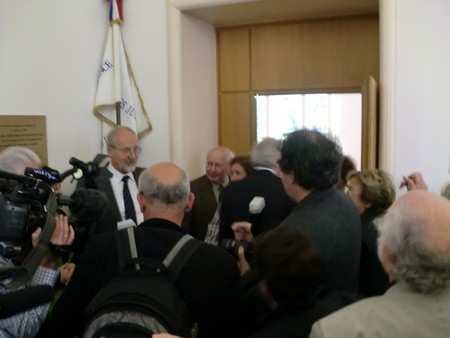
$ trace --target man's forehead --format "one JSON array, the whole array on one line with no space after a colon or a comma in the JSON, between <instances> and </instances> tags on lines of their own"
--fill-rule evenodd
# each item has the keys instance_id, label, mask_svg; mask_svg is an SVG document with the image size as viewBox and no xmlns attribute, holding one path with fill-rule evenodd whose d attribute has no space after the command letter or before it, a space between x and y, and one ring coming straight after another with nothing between
<instances>
[{"instance_id":1,"label":"man's forehead","mask_svg":"<svg viewBox=\"0 0 450 338\"><path fill-rule=\"evenodd\" d=\"M135 134L129 131L125 130L122 131L117 133L116 138L116 142L125 143L139 143Z\"/></svg>"},{"instance_id":2,"label":"man's forehead","mask_svg":"<svg viewBox=\"0 0 450 338\"><path fill-rule=\"evenodd\" d=\"M213 161L224 162L225 158L225 156L224 152L218 149L215 149L210 151L207 157L208 161Z\"/></svg>"}]
</instances>

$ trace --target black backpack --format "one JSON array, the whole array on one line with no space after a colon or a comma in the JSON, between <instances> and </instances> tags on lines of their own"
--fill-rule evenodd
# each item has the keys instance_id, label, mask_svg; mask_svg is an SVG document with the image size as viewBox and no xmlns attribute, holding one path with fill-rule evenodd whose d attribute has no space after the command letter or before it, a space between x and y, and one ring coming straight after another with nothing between
<instances>
[{"instance_id":1,"label":"black backpack","mask_svg":"<svg viewBox=\"0 0 450 338\"><path fill-rule=\"evenodd\" d=\"M151 259L138 257L134 235L134 226L120 231L115 232L121 274L107 283L105 287L100 291L86 309L89 321L83 337L87 338L106 337L151 337L153 333L169 333L184 337L190 337L195 326L186 304L179 294L174 283L189 259L202 243L195 240L189 235L185 235L179 240L168 254L162 263Z\"/></svg>"}]
</instances>

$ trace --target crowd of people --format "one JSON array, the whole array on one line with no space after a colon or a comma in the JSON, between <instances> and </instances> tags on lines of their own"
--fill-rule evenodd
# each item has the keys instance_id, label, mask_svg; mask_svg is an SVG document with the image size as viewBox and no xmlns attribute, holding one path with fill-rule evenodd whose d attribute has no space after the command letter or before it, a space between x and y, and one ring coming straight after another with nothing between
<instances>
[{"instance_id":1,"label":"crowd of people","mask_svg":"<svg viewBox=\"0 0 450 338\"><path fill-rule=\"evenodd\" d=\"M74 262L67 263L51 247L70 247L77 238L65 215L55 216L54 227L39 266L18 289L41 284L60 287L58 298L0 320L0 337L81 337L89 320L86 309L100 291L121 273L115 232L134 226L135 250L141 257L161 262L186 233L199 243L198 248L189 258L174 284L196 324L194 336L198 338L243 337L447 337L450 330L450 216L449 187L444 188L441 196L430 192L421 174L416 172L404 177L398 188L406 187L409 191L396 199L396 187L390 174L380 169L357 169L353 160L344 154L336 140L315 130L303 129L292 132L282 141L267 138L256 144L248 155L237 156L227 147L214 147L206 154L205 175L190 181L185 170L171 162L158 163L148 168L136 167L141 150L136 134L130 128L118 127L107 136L109 162L92 181L80 180L77 186L103 191L110 203L90 231L89 239ZM27 167L42 168L44 163L30 149L12 146L0 153L0 170L21 175ZM31 248L41 246L43 228L33 231L22 239L32 243ZM15 291L7 285L14 282L14 276L1 274L0 296ZM152 336L157 338L176 337L162 331ZM3 257L1 266L14 266L14 261Z\"/></svg>"}]
</instances>

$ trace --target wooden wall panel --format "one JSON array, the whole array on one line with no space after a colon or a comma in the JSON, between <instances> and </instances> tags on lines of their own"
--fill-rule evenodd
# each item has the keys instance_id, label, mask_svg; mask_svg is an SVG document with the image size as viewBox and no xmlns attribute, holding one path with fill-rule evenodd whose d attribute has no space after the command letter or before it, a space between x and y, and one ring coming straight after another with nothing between
<instances>
[{"instance_id":1,"label":"wooden wall panel","mask_svg":"<svg viewBox=\"0 0 450 338\"><path fill-rule=\"evenodd\" d=\"M219 46L218 51L218 57L220 89L222 91L241 91L250 89L250 45L249 28L243 28L239 29L218 31L218 42Z\"/></svg>"},{"instance_id":2,"label":"wooden wall panel","mask_svg":"<svg viewBox=\"0 0 450 338\"><path fill-rule=\"evenodd\" d=\"M343 19L314 20L295 23L252 27L251 32L251 52L252 90L280 90L303 89L345 88L357 88L367 76L372 75L378 82L379 72L379 43L378 16L369 16Z\"/></svg>"},{"instance_id":3,"label":"wooden wall panel","mask_svg":"<svg viewBox=\"0 0 450 338\"><path fill-rule=\"evenodd\" d=\"M296 74L300 63L300 32L298 24L286 24L284 25L272 25L252 28L251 33L251 59L252 89L259 90L284 89L297 88Z\"/></svg>"},{"instance_id":4,"label":"wooden wall panel","mask_svg":"<svg viewBox=\"0 0 450 338\"><path fill-rule=\"evenodd\" d=\"M220 95L220 144L228 147L233 150L236 154L249 154L251 146L251 137L250 98L249 93L245 92L246 93L228 93Z\"/></svg>"}]
</instances>

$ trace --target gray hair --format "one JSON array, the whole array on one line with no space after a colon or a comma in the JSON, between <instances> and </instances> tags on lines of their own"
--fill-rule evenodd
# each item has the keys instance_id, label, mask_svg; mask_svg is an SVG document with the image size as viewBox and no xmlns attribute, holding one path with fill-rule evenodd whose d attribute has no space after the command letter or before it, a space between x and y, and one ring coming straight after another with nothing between
<instances>
[{"instance_id":1,"label":"gray hair","mask_svg":"<svg viewBox=\"0 0 450 338\"><path fill-rule=\"evenodd\" d=\"M275 168L280 157L280 151L282 144L282 142L273 138L265 138L261 141L253 146L250 156L252 165L255 166L259 166L267 168Z\"/></svg>"},{"instance_id":2,"label":"gray hair","mask_svg":"<svg viewBox=\"0 0 450 338\"><path fill-rule=\"evenodd\" d=\"M378 255L380 260L382 260L382 252L384 246L388 247L392 252L394 256L392 271L390 271L397 281L403 283L416 292L427 293L432 293L441 291L450 285L450 249L445 253L440 253L433 250L433 246L423 224L424 220L416 215L408 208L401 206L397 206L390 209L385 216L378 218L375 223L379 231L378 246Z\"/></svg>"},{"instance_id":3,"label":"gray hair","mask_svg":"<svg viewBox=\"0 0 450 338\"><path fill-rule=\"evenodd\" d=\"M107 145L114 146L116 145L116 141L117 133L120 131L124 131L126 130L136 135L135 131L132 129L128 127L124 126L119 126L109 132L106 138L106 141Z\"/></svg>"},{"instance_id":4,"label":"gray hair","mask_svg":"<svg viewBox=\"0 0 450 338\"><path fill-rule=\"evenodd\" d=\"M35 152L28 148L19 146L12 146L4 149L0 154L0 170L20 175L23 175L26 168L30 163L34 163L36 167L42 167L42 162L38 155Z\"/></svg>"},{"instance_id":5,"label":"gray hair","mask_svg":"<svg viewBox=\"0 0 450 338\"><path fill-rule=\"evenodd\" d=\"M139 178L138 186L139 192L143 194L148 203L152 204L155 200L168 205L171 204L176 204L180 203L184 205L187 201L190 193L190 182L187 174L183 169L181 178L175 184L167 185L159 181L147 171L142 172Z\"/></svg>"}]
</instances>

